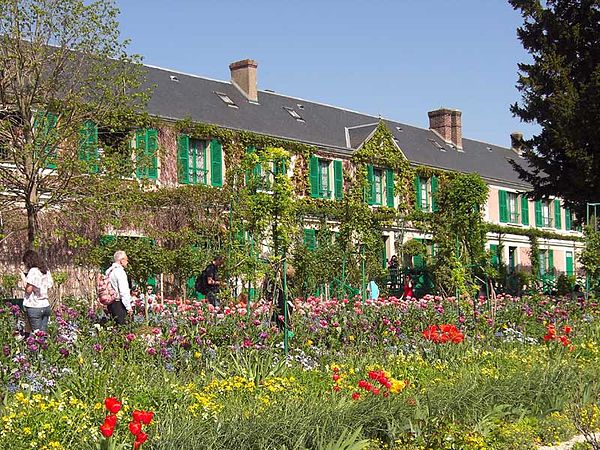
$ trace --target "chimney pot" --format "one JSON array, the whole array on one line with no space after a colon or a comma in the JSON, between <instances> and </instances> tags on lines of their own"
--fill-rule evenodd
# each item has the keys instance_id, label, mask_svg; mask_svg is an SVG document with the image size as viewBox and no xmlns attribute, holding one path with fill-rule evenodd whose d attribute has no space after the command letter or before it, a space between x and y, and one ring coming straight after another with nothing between
<instances>
[{"instance_id":1,"label":"chimney pot","mask_svg":"<svg viewBox=\"0 0 600 450\"><path fill-rule=\"evenodd\" d=\"M249 101L258 102L257 83L257 61L250 59L246 59L231 63L229 66L231 75L231 81L242 93Z\"/></svg>"},{"instance_id":2,"label":"chimney pot","mask_svg":"<svg viewBox=\"0 0 600 450\"><path fill-rule=\"evenodd\" d=\"M434 131L445 141L454 145L459 149L462 149L462 136L461 111L455 109L441 108L440 109L428 112L430 124L430 129Z\"/></svg>"},{"instance_id":3,"label":"chimney pot","mask_svg":"<svg viewBox=\"0 0 600 450\"><path fill-rule=\"evenodd\" d=\"M510 136L511 138L511 149L516 152L520 154L522 153L523 149L523 133L519 132L512 132Z\"/></svg>"}]
</instances>

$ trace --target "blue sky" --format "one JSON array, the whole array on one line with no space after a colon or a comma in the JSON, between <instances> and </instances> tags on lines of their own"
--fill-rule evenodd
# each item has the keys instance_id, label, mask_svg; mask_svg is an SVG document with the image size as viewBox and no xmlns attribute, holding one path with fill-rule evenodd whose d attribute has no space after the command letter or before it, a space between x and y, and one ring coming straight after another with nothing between
<instances>
[{"instance_id":1,"label":"blue sky","mask_svg":"<svg viewBox=\"0 0 600 450\"><path fill-rule=\"evenodd\" d=\"M509 112L509 105L521 99L516 87L517 63L530 60L516 36L516 29L522 22L520 15L504 0L229 0L116 0L122 14L120 19L122 36L131 39L130 51L142 55L145 63L220 80L229 80L229 63L248 57L258 62L258 88L380 116L424 128L428 127L427 111L443 107L460 109L463 114L463 136L509 147L511 131L522 131L528 138L536 129L522 123Z\"/></svg>"}]
</instances>

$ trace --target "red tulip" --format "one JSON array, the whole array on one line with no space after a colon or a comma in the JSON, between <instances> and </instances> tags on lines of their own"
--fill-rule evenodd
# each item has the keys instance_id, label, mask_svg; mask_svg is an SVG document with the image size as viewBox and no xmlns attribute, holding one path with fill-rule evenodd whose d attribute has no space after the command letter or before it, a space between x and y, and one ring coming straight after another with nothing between
<instances>
[{"instance_id":1,"label":"red tulip","mask_svg":"<svg viewBox=\"0 0 600 450\"><path fill-rule=\"evenodd\" d=\"M571 333L572 329L573 328L567 325L564 327L564 331L566 335L569 335Z\"/></svg>"},{"instance_id":2,"label":"red tulip","mask_svg":"<svg viewBox=\"0 0 600 450\"><path fill-rule=\"evenodd\" d=\"M129 429L132 434L136 436L141 432L142 428L142 426L140 422L136 421L131 421L129 424Z\"/></svg>"},{"instance_id":3,"label":"red tulip","mask_svg":"<svg viewBox=\"0 0 600 450\"><path fill-rule=\"evenodd\" d=\"M142 444L147 440L148 436L147 434L141 431L137 434L136 438L136 442L138 442L141 444Z\"/></svg>"},{"instance_id":4,"label":"red tulip","mask_svg":"<svg viewBox=\"0 0 600 450\"><path fill-rule=\"evenodd\" d=\"M332 378L334 381L338 381L340 377L340 375L336 373L332 376Z\"/></svg>"},{"instance_id":5,"label":"red tulip","mask_svg":"<svg viewBox=\"0 0 600 450\"><path fill-rule=\"evenodd\" d=\"M138 410L134 410L132 413L132 417L134 421L138 422L142 422L141 418L144 412L145 411Z\"/></svg>"},{"instance_id":6,"label":"red tulip","mask_svg":"<svg viewBox=\"0 0 600 450\"><path fill-rule=\"evenodd\" d=\"M352 399L354 400L358 400L360 397L360 393L356 392L355 391L352 395Z\"/></svg>"},{"instance_id":7,"label":"red tulip","mask_svg":"<svg viewBox=\"0 0 600 450\"><path fill-rule=\"evenodd\" d=\"M339 385L335 385L334 384L333 389L335 392L339 392L341 388L340 387Z\"/></svg>"},{"instance_id":8,"label":"red tulip","mask_svg":"<svg viewBox=\"0 0 600 450\"><path fill-rule=\"evenodd\" d=\"M112 436L114 431L114 426L112 426L109 424L105 422L104 424L99 427L100 430L102 434L105 438L108 438Z\"/></svg>"},{"instance_id":9,"label":"red tulip","mask_svg":"<svg viewBox=\"0 0 600 450\"><path fill-rule=\"evenodd\" d=\"M109 397L105 399L105 403L106 409L110 411L111 413L115 414L121 409L122 405L122 404L117 398L113 397Z\"/></svg>"},{"instance_id":10,"label":"red tulip","mask_svg":"<svg viewBox=\"0 0 600 450\"><path fill-rule=\"evenodd\" d=\"M106 424L108 424L114 428L116 425L117 419L116 415L112 414L110 414L106 416L104 422Z\"/></svg>"},{"instance_id":11,"label":"red tulip","mask_svg":"<svg viewBox=\"0 0 600 450\"><path fill-rule=\"evenodd\" d=\"M150 424L153 418L154 414L154 412L150 411L142 411L141 418L140 416L141 423L146 425Z\"/></svg>"}]
</instances>

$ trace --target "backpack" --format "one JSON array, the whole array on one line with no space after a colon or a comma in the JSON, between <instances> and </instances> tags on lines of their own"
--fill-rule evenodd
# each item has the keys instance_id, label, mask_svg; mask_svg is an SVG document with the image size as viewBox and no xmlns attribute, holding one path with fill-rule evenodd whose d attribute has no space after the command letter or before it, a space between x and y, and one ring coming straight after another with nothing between
<instances>
[{"instance_id":1,"label":"backpack","mask_svg":"<svg viewBox=\"0 0 600 450\"><path fill-rule=\"evenodd\" d=\"M195 284L195 291L205 295L208 293L208 268L204 269L202 273L196 277Z\"/></svg>"},{"instance_id":2,"label":"backpack","mask_svg":"<svg viewBox=\"0 0 600 450\"><path fill-rule=\"evenodd\" d=\"M110 275L112 271L111 269L107 274L98 274L96 282L96 286L98 298L98 302L104 306L107 306L113 303L119 298L119 294L115 291L110 282Z\"/></svg>"}]
</instances>

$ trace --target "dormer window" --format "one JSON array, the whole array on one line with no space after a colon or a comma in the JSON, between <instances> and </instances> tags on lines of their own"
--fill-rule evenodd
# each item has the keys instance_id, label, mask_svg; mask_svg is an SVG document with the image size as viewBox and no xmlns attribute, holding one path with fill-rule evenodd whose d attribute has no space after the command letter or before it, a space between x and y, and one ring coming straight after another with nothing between
<instances>
[{"instance_id":1,"label":"dormer window","mask_svg":"<svg viewBox=\"0 0 600 450\"><path fill-rule=\"evenodd\" d=\"M234 108L238 108L238 107L235 103L227 94L215 91L215 94L228 106Z\"/></svg>"}]
</instances>

